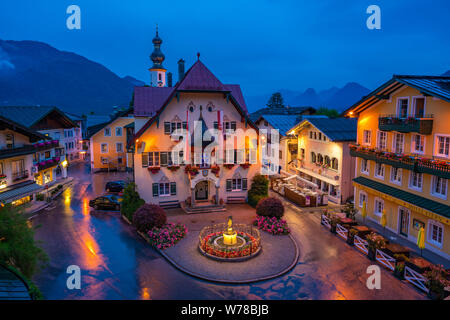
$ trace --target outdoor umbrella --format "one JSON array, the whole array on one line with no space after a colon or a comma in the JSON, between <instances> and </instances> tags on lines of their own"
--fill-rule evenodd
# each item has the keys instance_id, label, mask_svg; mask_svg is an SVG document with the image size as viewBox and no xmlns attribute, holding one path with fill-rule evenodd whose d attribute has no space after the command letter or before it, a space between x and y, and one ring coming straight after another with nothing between
<instances>
[{"instance_id":1,"label":"outdoor umbrella","mask_svg":"<svg viewBox=\"0 0 450 320\"><path fill-rule=\"evenodd\" d=\"M381 224L385 232L385 228L387 223L386 211L387 210L383 209L381 219Z\"/></svg>"},{"instance_id":2,"label":"outdoor umbrella","mask_svg":"<svg viewBox=\"0 0 450 320\"><path fill-rule=\"evenodd\" d=\"M422 255L422 251L425 247L425 232L423 227L421 227L418 233L417 242L417 246L420 248L421 252L421 257Z\"/></svg>"}]
</instances>

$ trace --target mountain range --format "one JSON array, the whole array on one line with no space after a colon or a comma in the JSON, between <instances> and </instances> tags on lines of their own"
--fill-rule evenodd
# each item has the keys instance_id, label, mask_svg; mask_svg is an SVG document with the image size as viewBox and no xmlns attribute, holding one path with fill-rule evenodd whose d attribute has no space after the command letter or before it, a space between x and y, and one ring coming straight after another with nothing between
<instances>
[{"instance_id":1,"label":"mountain range","mask_svg":"<svg viewBox=\"0 0 450 320\"><path fill-rule=\"evenodd\" d=\"M120 77L104 66L75 53L59 50L43 42L27 41L0 40L0 105L47 105L56 106L65 111L77 114L86 114L93 111L97 114L109 114L114 106L128 106L131 100L134 86L143 86L145 83L130 76ZM317 91L311 87L303 91L298 91L279 89L286 105L297 106L328 107L341 111L368 94L370 90L355 82L350 82L341 88L335 87L325 90ZM265 107L271 93L255 96L245 95L247 106L250 112Z\"/></svg>"},{"instance_id":2,"label":"mountain range","mask_svg":"<svg viewBox=\"0 0 450 320\"><path fill-rule=\"evenodd\" d=\"M94 62L74 53L58 50L45 43L33 41L10 41L0 40L0 105L47 105L56 106L67 112L78 114L93 112L101 114L106 114L110 112L113 106L124 105L130 105L134 85L143 85L143 82L128 76L121 78L101 64Z\"/></svg>"},{"instance_id":3,"label":"mountain range","mask_svg":"<svg viewBox=\"0 0 450 320\"><path fill-rule=\"evenodd\" d=\"M284 103L285 105L294 106L310 106L315 108L324 107L335 109L341 111L352 105L370 92L371 90L355 82L350 82L341 88L333 87L325 90L317 91L313 88L309 88L304 91L295 91L282 89L278 90L283 97ZM270 97L270 93L264 95L245 97L250 110L254 110L266 105L266 104Z\"/></svg>"}]
</instances>

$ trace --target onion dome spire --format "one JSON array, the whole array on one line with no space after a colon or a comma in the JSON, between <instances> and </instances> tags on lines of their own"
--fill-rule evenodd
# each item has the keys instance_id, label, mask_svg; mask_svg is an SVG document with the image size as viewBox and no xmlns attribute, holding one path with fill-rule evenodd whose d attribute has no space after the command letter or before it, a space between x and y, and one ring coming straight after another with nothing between
<instances>
[{"instance_id":1,"label":"onion dome spire","mask_svg":"<svg viewBox=\"0 0 450 320\"><path fill-rule=\"evenodd\" d=\"M156 34L152 41L153 45L154 45L154 49L150 57L154 65L150 68L153 69L165 69L162 65L162 64L165 59L165 55L161 52L160 47L163 41L162 40L159 36L158 31L158 27L156 24Z\"/></svg>"}]
</instances>

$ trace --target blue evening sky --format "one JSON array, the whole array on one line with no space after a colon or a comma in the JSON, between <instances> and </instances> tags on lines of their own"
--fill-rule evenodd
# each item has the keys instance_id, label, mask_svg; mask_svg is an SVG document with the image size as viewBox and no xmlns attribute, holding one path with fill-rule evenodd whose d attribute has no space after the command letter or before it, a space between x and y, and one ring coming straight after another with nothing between
<instances>
[{"instance_id":1,"label":"blue evening sky","mask_svg":"<svg viewBox=\"0 0 450 320\"><path fill-rule=\"evenodd\" d=\"M333 0L308 1L292 0L262 0L258 1L210 0L205 1L103 0L18 0L0 2L0 38L7 40L34 40L46 42L60 50L72 51L104 65L120 76L130 75L149 83L148 69L151 64L148 56L152 50L152 40L157 22L163 40L162 51L167 57L163 65L177 77L177 60L184 57L188 67L196 60L196 53L200 51L202 61L225 83L240 83L246 95L257 95L281 89L303 90L311 86L320 90L354 81L372 89L389 79L392 74L440 74L450 69L450 0ZM81 30L67 30L66 25L66 9L71 3L81 7ZM366 9L371 3L381 7L381 30L368 30L366 26Z\"/></svg>"}]
</instances>

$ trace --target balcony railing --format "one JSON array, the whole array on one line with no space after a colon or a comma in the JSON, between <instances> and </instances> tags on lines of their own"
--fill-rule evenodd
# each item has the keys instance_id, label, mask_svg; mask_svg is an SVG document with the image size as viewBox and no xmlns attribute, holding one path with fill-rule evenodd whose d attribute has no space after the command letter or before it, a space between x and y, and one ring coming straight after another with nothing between
<instances>
[{"instance_id":1,"label":"balcony railing","mask_svg":"<svg viewBox=\"0 0 450 320\"><path fill-rule=\"evenodd\" d=\"M379 129L383 131L396 131L406 133L410 132L414 132L426 135L431 134L433 127L433 115L429 114L422 117L413 117L401 118L396 115L381 115L379 118Z\"/></svg>"},{"instance_id":2,"label":"balcony railing","mask_svg":"<svg viewBox=\"0 0 450 320\"><path fill-rule=\"evenodd\" d=\"M25 179L29 177L29 173L28 170L22 170L24 171L14 172L12 174L12 179L14 182Z\"/></svg>"},{"instance_id":3,"label":"balcony railing","mask_svg":"<svg viewBox=\"0 0 450 320\"><path fill-rule=\"evenodd\" d=\"M24 146L12 148L2 149L0 151L0 159L10 158L11 157L23 155L30 154L34 153L35 149L34 149L33 145L24 145Z\"/></svg>"},{"instance_id":4,"label":"balcony railing","mask_svg":"<svg viewBox=\"0 0 450 320\"><path fill-rule=\"evenodd\" d=\"M34 147L36 151L40 151L47 150L52 148L59 147L59 140L53 140L49 141L41 142L33 144Z\"/></svg>"},{"instance_id":5,"label":"balcony railing","mask_svg":"<svg viewBox=\"0 0 450 320\"><path fill-rule=\"evenodd\" d=\"M350 147L350 155L352 156L374 161L378 163L381 163L396 167L403 168L411 171L433 175L450 180L450 161L445 161L420 157L413 155L404 155L387 152L376 149L372 149L360 146L354 145Z\"/></svg>"}]
</instances>

